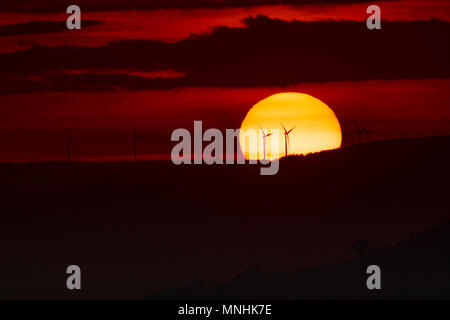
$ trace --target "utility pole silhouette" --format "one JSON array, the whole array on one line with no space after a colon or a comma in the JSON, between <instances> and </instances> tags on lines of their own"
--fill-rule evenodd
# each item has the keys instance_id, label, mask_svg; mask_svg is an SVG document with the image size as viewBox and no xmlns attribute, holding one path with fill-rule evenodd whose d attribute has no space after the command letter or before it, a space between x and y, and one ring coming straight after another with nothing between
<instances>
[{"instance_id":1,"label":"utility pole silhouette","mask_svg":"<svg viewBox=\"0 0 450 320\"><path fill-rule=\"evenodd\" d=\"M286 129L282 123L280 121L281 126L283 127L285 138L285 155L288 156L288 143L290 148L290 144L289 135L295 127L295 126L290 129L291 130L286 130Z\"/></svg>"},{"instance_id":2,"label":"utility pole silhouette","mask_svg":"<svg viewBox=\"0 0 450 320\"><path fill-rule=\"evenodd\" d=\"M71 145L73 144L72 129L71 130L70 128L69 133L66 137L65 136L66 140L67 157L67 161L70 162L71 160Z\"/></svg>"},{"instance_id":3,"label":"utility pole silhouette","mask_svg":"<svg viewBox=\"0 0 450 320\"><path fill-rule=\"evenodd\" d=\"M137 131L135 127L134 129L133 141L134 145L134 161L137 161L137 141L142 141L143 139L141 137L137 136Z\"/></svg>"},{"instance_id":4,"label":"utility pole silhouette","mask_svg":"<svg viewBox=\"0 0 450 320\"><path fill-rule=\"evenodd\" d=\"M266 160L266 141L267 137L271 136L272 134L273 133L267 134L265 134L263 129L262 128L259 124L258 122L258 125L262 133L263 137L263 159Z\"/></svg>"}]
</instances>

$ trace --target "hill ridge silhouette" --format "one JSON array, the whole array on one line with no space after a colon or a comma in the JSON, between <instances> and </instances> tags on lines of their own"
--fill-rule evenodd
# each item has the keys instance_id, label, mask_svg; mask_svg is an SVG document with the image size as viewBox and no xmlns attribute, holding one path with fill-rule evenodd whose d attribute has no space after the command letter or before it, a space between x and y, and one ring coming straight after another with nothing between
<instances>
[{"instance_id":1,"label":"hill ridge silhouette","mask_svg":"<svg viewBox=\"0 0 450 320\"><path fill-rule=\"evenodd\" d=\"M2 295L9 298L71 298L70 293L61 289L61 278L68 263L77 263L86 269L87 285L80 294L80 298L135 298L181 286L194 279L202 278L206 283L225 283L250 265L259 266L244 276L245 281L261 280L261 284L242 287L242 280L232 282L236 289L217 287L210 297L287 297L291 298L388 297L448 297L448 281L443 270L448 274L448 242L435 240L395 256L399 259L396 263L376 259L369 263L380 263L382 270L382 294L367 291L364 286L366 277L364 266L354 262L346 265L355 254L353 245L357 239L367 239L375 247L386 248L442 224L450 218L448 201L450 173L450 136L368 143L306 156L281 159L279 174L272 176L261 176L257 165L192 165L176 166L168 161L113 163L54 163L0 164L0 201L2 205L2 222L0 226L0 249L3 255L0 273L9 276L2 279ZM203 294L201 282L195 281L192 297ZM303 269L293 280L285 271ZM275 281L264 278L267 273L282 279ZM320 266L340 264L346 270ZM409 281L417 281L417 286L411 286Z\"/></svg>"},{"instance_id":2,"label":"hill ridge silhouette","mask_svg":"<svg viewBox=\"0 0 450 320\"><path fill-rule=\"evenodd\" d=\"M160 291L149 295L146 299L361 299L450 299L450 277L448 273L450 269L450 219L441 225L423 232L397 244L379 248L373 248L370 252L339 264L324 265L319 267L298 269L294 274L280 273L269 275L263 275L257 266L250 266L226 283L204 286L201 279L194 279L187 285ZM381 268L382 289L371 291L366 288L365 279L369 276L364 273L368 266L377 263ZM422 259L426 260L425 269L421 263Z\"/></svg>"}]
</instances>

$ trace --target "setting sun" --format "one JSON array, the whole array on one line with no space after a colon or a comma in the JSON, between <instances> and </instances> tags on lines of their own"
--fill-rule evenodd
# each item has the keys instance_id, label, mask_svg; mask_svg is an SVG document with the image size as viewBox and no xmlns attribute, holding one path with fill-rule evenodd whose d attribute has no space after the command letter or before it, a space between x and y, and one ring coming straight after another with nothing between
<instances>
[{"instance_id":1,"label":"setting sun","mask_svg":"<svg viewBox=\"0 0 450 320\"><path fill-rule=\"evenodd\" d=\"M339 148L341 144L342 136L339 122L333 111L322 101L307 94L289 92L272 95L260 101L250 109L241 125L241 133L239 137L241 150L243 150L246 159L259 160L264 158L273 160L288 155L299 155ZM256 141L250 139L244 135L253 130L258 133Z\"/></svg>"}]
</instances>

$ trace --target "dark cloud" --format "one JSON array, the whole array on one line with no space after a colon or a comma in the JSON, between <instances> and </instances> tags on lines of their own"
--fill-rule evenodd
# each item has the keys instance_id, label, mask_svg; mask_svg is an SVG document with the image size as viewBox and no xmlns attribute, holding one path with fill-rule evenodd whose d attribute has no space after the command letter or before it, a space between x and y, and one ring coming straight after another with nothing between
<instances>
[{"instance_id":1,"label":"dark cloud","mask_svg":"<svg viewBox=\"0 0 450 320\"><path fill-rule=\"evenodd\" d=\"M358 3L369 2L369 0L77 0L76 4L80 6L82 10L93 11L122 10L140 10L170 8L213 8L236 7L245 7L267 5L278 5L282 4L289 5L320 4L347 3ZM64 12L68 5L75 4L70 1L52 0L2 0L0 3L0 11L7 11L34 12ZM384 2L390 0L380 0Z\"/></svg>"},{"instance_id":2,"label":"dark cloud","mask_svg":"<svg viewBox=\"0 0 450 320\"><path fill-rule=\"evenodd\" d=\"M282 86L302 82L313 82L347 80L445 78L450 77L450 45L447 38L450 33L450 23L438 20L405 22L383 22L382 30L368 30L363 22L346 21L290 22L259 16L246 19L246 27L240 28L218 27L210 34L196 35L172 44L157 41L125 40L97 48L78 47L70 48L33 47L24 51L0 55L0 70L4 71L0 79L1 92L64 90L111 90L117 88L132 90L171 88L183 86ZM141 77L122 75L95 75L96 69L152 71L169 69L182 72L187 76L177 79L149 79ZM92 69L91 74L77 75L60 74L60 70ZM38 74L40 79L33 79Z\"/></svg>"},{"instance_id":3,"label":"dark cloud","mask_svg":"<svg viewBox=\"0 0 450 320\"><path fill-rule=\"evenodd\" d=\"M10 81L0 86L0 95L28 92L57 91L81 91L86 92L93 91L100 92L104 91L125 90L165 89L183 86L183 79L152 78L148 78L123 74L95 74L91 73L79 74L74 74L59 73L46 76L38 80L31 80L27 79Z\"/></svg>"},{"instance_id":4,"label":"dark cloud","mask_svg":"<svg viewBox=\"0 0 450 320\"><path fill-rule=\"evenodd\" d=\"M29 22L20 23L12 25L6 25L0 26L0 36L16 36L21 35L40 34L67 31L66 21L31 21ZM82 20L83 27L84 27L102 24L102 21L92 20Z\"/></svg>"},{"instance_id":5,"label":"dark cloud","mask_svg":"<svg viewBox=\"0 0 450 320\"><path fill-rule=\"evenodd\" d=\"M46 72L64 69L132 69L146 71L163 70L170 69L170 63L177 54L174 46L160 41L144 40L124 40L111 43L107 46L97 47L71 47L67 46L61 47L34 46L26 50L10 53L0 54L0 66L4 75L17 74L26 76L33 75L39 75Z\"/></svg>"}]
</instances>

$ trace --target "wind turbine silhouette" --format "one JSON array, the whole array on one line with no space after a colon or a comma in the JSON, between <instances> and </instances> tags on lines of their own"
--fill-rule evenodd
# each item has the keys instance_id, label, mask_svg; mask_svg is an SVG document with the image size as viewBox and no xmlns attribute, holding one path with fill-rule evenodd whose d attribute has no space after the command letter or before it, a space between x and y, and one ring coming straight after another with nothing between
<instances>
[{"instance_id":1,"label":"wind turbine silhouette","mask_svg":"<svg viewBox=\"0 0 450 320\"><path fill-rule=\"evenodd\" d=\"M258 127L259 127L263 135L263 146L264 160L266 160L266 141L267 137L268 137L272 135L272 134L273 133L265 134L263 129L262 128L258 122Z\"/></svg>"},{"instance_id":2,"label":"wind turbine silhouette","mask_svg":"<svg viewBox=\"0 0 450 320\"><path fill-rule=\"evenodd\" d=\"M357 130L357 135L358 143L362 142L361 141L362 136L363 132L361 128L355 119L354 121L353 119L353 122Z\"/></svg>"},{"instance_id":3,"label":"wind turbine silhouette","mask_svg":"<svg viewBox=\"0 0 450 320\"><path fill-rule=\"evenodd\" d=\"M357 130L358 138L358 142L359 144L362 140L363 135L368 142L369 140L370 135L374 133L376 131L368 126L360 126L357 121L353 120L354 124Z\"/></svg>"},{"instance_id":4,"label":"wind turbine silhouette","mask_svg":"<svg viewBox=\"0 0 450 320\"><path fill-rule=\"evenodd\" d=\"M409 122L406 128L406 129L403 130L401 134L401 138L404 139L406 138L408 133L409 133L410 127L410 125Z\"/></svg>"},{"instance_id":5,"label":"wind turbine silhouette","mask_svg":"<svg viewBox=\"0 0 450 320\"><path fill-rule=\"evenodd\" d=\"M291 130L286 130L286 129L282 123L280 121L281 126L283 127L285 138L285 153L286 157L288 154L288 143L290 147L290 144L289 135L295 127L295 126L290 129Z\"/></svg>"},{"instance_id":6,"label":"wind turbine silhouette","mask_svg":"<svg viewBox=\"0 0 450 320\"><path fill-rule=\"evenodd\" d=\"M71 146L73 143L72 128L71 130L70 128L69 133L66 137L65 135L66 140L67 156L67 161L70 162L71 160Z\"/></svg>"},{"instance_id":7,"label":"wind turbine silhouette","mask_svg":"<svg viewBox=\"0 0 450 320\"><path fill-rule=\"evenodd\" d=\"M371 136L375 131L372 127L372 129L368 127L365 127L363 130L366 140L367 141L369 141L370 134Z\"/></svg>"},{"instance_id":8,"label":"wind turbine silhouette","mask_svg":"<svg viewBox=\"0 0 450 320\"><path fill-rule=\"evenodd\" d=\"M141 137L137 136L137 131L135 127L134 129L133 141L134 143L134 161L137 161L137 141L143 141L143 139Z\"/></svg>"}]
</instances>

